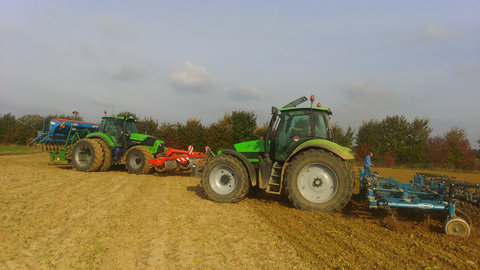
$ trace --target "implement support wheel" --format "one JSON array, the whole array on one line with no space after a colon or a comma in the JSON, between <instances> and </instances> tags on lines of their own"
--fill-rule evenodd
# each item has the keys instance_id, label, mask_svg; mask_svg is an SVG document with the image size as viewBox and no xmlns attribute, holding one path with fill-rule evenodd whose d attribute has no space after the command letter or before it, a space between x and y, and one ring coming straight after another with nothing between
<instances>
[{"instance_id":1,"label":"implement support wheel","mask_svg":"<svg viewBox=\"0 0 480 270\"><path fill-rule=\"evenodd\" d=\"M466 221L460 218L449 218L446 222L444 226L445 232L446 234L466 238L470 235L471 230L470 227Z\"/></svg>"}]
</instances>

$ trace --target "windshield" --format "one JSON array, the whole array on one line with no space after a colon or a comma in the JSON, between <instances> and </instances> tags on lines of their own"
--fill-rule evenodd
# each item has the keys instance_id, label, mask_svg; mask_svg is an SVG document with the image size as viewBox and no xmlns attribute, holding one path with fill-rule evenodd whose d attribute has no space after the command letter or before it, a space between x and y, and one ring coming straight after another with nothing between
<instances>
[{"instance_id":1,"label":"windshield","mask_svg":"<svg viewBox=\"0 0 480 270\"><path fill-rule=\"evenodd\" d=\"M131 120L132 121L127 121L126 125L126 129L127 133L138 133L137 125L136 127L135 121Z\"/></svg>"}]
</instances>

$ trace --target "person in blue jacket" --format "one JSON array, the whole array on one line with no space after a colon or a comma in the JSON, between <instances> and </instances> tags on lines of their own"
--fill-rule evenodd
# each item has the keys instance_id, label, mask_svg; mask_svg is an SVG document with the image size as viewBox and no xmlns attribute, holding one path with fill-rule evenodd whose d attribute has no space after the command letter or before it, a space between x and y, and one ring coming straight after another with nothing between
<instances>
[{"instance_id":1,"label":"person in blue jacket","mask_svg":"<svg viewBox=\"0 0 480 270\"><path fill-rule=\"evenodd\" d=\"M373 158L373 153L371 152L367 155L366 155L364 163L364 168L368 173L372 173L371 168L373 166L374 166L371 160L372 156Z\"/></svg>"}]
</instances>

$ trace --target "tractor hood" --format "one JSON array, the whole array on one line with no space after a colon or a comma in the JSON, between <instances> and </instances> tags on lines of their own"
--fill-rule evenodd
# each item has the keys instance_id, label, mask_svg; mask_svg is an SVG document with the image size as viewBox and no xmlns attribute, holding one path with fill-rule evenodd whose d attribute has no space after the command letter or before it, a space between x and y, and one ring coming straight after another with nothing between
<instances>
[{"instance_id":1,"label":"tractor hood","mask_svg":"<svg viewBox=\"0 0 480 270\"><path fill-rule=\"evenodd\" d=\"M234 147L237 152L243 152L241 153L248 152L246 153L251 152L257 153L264 152L264 140L252 140L254 141L249 141L235 144Z\"/></svg>"},{"instance_id":2,"label":"tractor hood","mask_svg":"<svg viewBox=\"0 0 480 270\"><path fill-rule=\"evenodd\" d=\"M154 145L156 141L158 141L162 144L164 144L164 141L161 140L149 135L136 133L131 133L130 136L130 140L133 141L142 142L142 144L150 146L152 146Z\"/></svg>"}]
</instances>

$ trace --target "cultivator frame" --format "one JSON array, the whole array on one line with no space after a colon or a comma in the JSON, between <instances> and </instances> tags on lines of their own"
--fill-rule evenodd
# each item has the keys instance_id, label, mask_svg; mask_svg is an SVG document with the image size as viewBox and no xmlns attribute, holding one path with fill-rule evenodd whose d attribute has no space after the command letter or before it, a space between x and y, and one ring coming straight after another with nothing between
<instances>
[{"instance_id":1,"label":"cultivator frame","mask_svg":"<svg viewBox=\"0 0 480 270\"><path fill-rule=\"evenodd\" d=\"M453 199L457 200L471 203L480 207L480 184L475 184L467 182L456 180L456 178L450 176L437 174L433 174L421 172L417 172L414 177L414 182L423 185L428 185L434 190L439 188L443 186L445 192L451 195Z\"/></svg>"},{"instance_id":2,"label":"cultivator frame","mask_svg":"<svg viewBox=\"0 0 480 270\"><path fill-rule=\"evenodd\" d=\"M463 198L471 198L471 192L466 193L465 190L470 188L470 186L476 186L478 194L478 185L462 182L455 181L451 178L446 178L442 176L430 174L420 173L415 174L413 182L407 183L403 183L396 181L390 177L385 178L375 173L369 173L365 170L360 170L360 182L368 202L370 208L388 208L407 208L425 210L432 210L447 211L448 218L444 225L445 233L462 237L469 237L471 230L470 226L465 220L457 215L456 203Z\"/></svg>"},{"instance_id":3,"label":"cultivator frame","mask_svg":"<svg viewBox=\"0 0 480 270\"><path fill-rule=\"evenodd\" d=\"M154 165L154 169L158 172L174 171L178 169L183 170L189 170L195 167L202 167L206 164L203 160L206 156L209 150L209 146L205 147L205 153L198 152L194 152L193 146L188 146L188 150L182 150L171 148L166 148L167 151L163 154L157 154L155 158L148 161Z\"/></svg>"}]
</instances>

